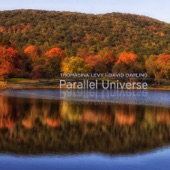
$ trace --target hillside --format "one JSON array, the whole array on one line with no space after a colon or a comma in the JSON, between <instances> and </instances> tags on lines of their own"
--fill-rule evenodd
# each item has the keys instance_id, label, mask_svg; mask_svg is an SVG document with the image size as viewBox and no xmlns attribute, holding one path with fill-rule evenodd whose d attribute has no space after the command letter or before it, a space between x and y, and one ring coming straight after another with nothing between
<instances>
[{"instance_id":1,"label":"hillside","mask_svg":"<svg viewBox=\"0 0 170 170\"><path fill-rule=\"evenodd\" d=\"M114 13L98 15L67 12L43 11L39 10L16 10L12 11L0 11L0 77L16 77L49 78L53 78L60 75L60 72L69 73L91 73L126 72L138 73L147 72L149 77L159 79L161 78L170 79L170 24L143 16L128 14Z\"/></svg>"},{"instance_id":2,"label":"hillside","mask_svg":"<svg viewBox=\"0 0 170 170\"><path fill-rule=\"evenodd\" d=\"M158 54L167 53L170 49L170 24L165 23L160 21L143 16L133 15L129 14L113 13L102 15L94 15L77 13L65 12L55 12L32 10L18 10L14 11L0 11L0 44L8 44L9 42L17 44L17 46L21 48L30 45L35 45L40 46L45 50L56 45L65 50L66 54L70 56L74 55L82 49L86 50L92 53L100 52L103 48L107 47L111 48L117 53L123 50L132 51L137 54L142 55Z\"/></svg>"}]
</instances>

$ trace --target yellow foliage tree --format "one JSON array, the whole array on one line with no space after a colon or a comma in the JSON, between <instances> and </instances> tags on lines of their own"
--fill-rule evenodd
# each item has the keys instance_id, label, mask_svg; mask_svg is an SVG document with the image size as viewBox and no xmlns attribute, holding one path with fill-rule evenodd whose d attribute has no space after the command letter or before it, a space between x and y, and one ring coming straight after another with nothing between
<instances>
[{"instance_id":1,"label":"yellow foliage tree","mask_svg":"<svg viewBox=\"0 0 170 170\"><path fill-rule=\"evenodd\" d=\"M83 59L79 57L75 57L73 56L69 58L68 57L63 60L62 65L62 69L61 69L63 73L87 73L89 72L89 68L85 63Z\"/></svg>"}]
</instances>

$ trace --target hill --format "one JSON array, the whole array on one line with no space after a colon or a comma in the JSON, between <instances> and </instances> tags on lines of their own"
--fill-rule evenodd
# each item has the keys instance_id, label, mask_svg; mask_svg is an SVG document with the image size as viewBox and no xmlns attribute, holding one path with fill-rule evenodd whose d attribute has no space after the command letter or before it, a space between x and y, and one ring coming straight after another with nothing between
<instances>
[{"instance_id":1,"label":"hill","mask_svg":"<svg viewBox=\"0 0 170 170\"><path fill-rule=\"evenodd\" d=\"M58 76L60 72L69 73L79 73L96 72L100 73L117 72L121 73L129 72L136 73L147 72L150 77L159 79L162 78L170 79L170 24L153 19L145 16L117 13L113 13L97 15L68 12L45 11L39 10L16 10L12 11L0 11L0 77L21 77L44 78L52 78Z\"/></svg>"},{"instance_id":2,"label":"hill","mask_svg":"<svg viewBox=\"0 0 170 170\"><path fill-rule=\"evenodd\" d=\"M86 50L92 53L99 53L104 47L111 48L117 53L121 52L122 50L131 51L139 55L146 55L167 53L170 49L170 24L165 23L160 21L143 16L133 15L129 14L113 13L101 15L96 15L66 12L43 11L39 10L17 10L13 11L0 11L0 43L2 44L15 43L20 48L22 48L31 45L41 46L42 49L47 49L57 45L63 49L68 56L76 55L81 49Z\"/></svg>"}]
</instances>

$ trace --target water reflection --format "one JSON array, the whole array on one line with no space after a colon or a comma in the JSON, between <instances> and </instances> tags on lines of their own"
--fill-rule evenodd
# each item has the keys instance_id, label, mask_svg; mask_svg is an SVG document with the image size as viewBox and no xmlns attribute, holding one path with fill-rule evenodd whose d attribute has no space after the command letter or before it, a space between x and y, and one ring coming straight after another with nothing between
<instances>
[{"instance_id":1,"label":"water reflection","mask_svg":"<svg viewBox=\"0 0 170 170\"><path fill-rule=\"evenodd\" d=\"M83 103L71 102L64 100L57 101L53 100L47 100L32 98L25 98L0 96L0 152L5 153L9 152L23 154L56 154L65 153L70 154L74 153L95 152L99 152L109 154L132 153L142 152L170 144L170 107L163 107L135 105L100 103L101 104L93 103Z\"/></svg>"}]
</instances>

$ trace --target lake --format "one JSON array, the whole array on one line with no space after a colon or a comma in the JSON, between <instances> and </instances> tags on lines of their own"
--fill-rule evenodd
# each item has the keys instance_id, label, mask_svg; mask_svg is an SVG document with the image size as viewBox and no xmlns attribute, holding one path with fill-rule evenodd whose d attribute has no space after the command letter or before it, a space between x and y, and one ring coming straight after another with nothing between
<instances>
[{"instance_id":1,"label":"lake","mask_svg":"<svg viewBox=\"0 0 170 170\"><path fill-rule=\"evenodd\" d=\"M170 168L170 91L132 90L115 90L111 91L105 90L90 91L84 90L44 90L1 90L0 95L0 169L7 170L32 169L40 169L44 170L48 169L71 170L69 169L78 170L109 170L113 169L118 170L130 170L143 169L148 170L152 169L157 170L165 170Z\"/></svg>"}]
</instances>

